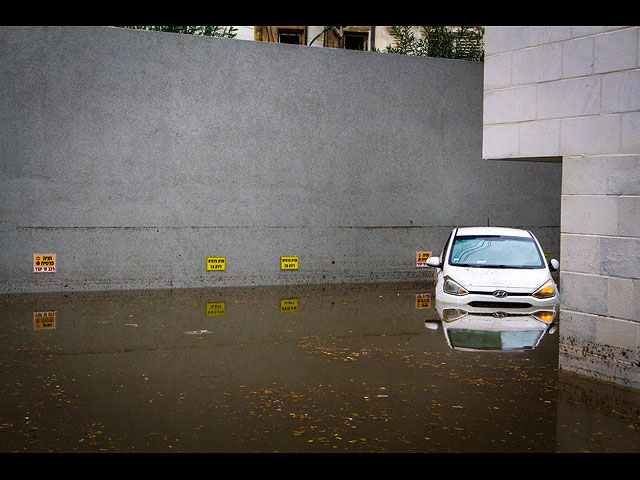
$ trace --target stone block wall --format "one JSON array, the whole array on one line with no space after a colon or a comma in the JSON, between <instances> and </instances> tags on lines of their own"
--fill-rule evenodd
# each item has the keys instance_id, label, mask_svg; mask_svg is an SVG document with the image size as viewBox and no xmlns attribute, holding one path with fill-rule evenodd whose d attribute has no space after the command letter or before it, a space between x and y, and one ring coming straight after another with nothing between
<instances>
[{"instance_id":1,"label":"stone block wall","mask_svg":"<svg viewBox=\"0 0 640 480\"><path fill-rule=\"evenodd\" d=\"M483 124L483 159L545 159L562 161L561 234L561 368L634 387L640 386L640 26L594 27L537 27L487 27Z\"/></svg>"}]
</instances>

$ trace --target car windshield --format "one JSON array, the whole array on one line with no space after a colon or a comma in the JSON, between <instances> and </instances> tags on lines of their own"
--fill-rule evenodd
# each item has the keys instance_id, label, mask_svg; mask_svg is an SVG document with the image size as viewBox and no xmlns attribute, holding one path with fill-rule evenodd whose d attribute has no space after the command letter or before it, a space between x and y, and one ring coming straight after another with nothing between
<instances>
[{"instance_id":1,"label":"car windshield","mask_svg":"<svg viewBox=\"0 0 640 480\"><path fill-rule=\"evenodd\" d=\"M544 261L533 238L506 236L476 235L474 236L459 236L454 239L449 258L449 264L455 266L495 268L544 268Z\"/></svg>"}]
</instances>

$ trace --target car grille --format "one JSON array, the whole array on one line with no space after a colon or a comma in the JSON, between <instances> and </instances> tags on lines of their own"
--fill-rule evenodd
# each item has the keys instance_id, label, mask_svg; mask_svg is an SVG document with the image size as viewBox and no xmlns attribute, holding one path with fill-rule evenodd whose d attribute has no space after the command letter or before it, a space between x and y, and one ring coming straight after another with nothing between
<instances>
[{"instance_id":1,"label":"car grille","mask_svg":"<svg viewBox=\"0 0 640 480\"><path fill-rule=\"evenodd\" d=\"M485 291L471 291L468 293L478 295L486 295L491 296L493 295L493 291L489 292ZM531 293L522 293L506 292L508 293L508 297L527 296L531 296ZM495 290L501 290L499 288Z\"/></svg>"},{"instance_id":2,"label":"car grille","mask_svg":"<svg viewBox=\"0 0 640 480\"><path fill-rule=\"evenodd\" d=\"M502 302L492 301L471 301L468 305L475 307L480 307L503 308L525 308L533 306L529 303L523 302L508 302L500 301Z\"/></svg>"}]
</instances>

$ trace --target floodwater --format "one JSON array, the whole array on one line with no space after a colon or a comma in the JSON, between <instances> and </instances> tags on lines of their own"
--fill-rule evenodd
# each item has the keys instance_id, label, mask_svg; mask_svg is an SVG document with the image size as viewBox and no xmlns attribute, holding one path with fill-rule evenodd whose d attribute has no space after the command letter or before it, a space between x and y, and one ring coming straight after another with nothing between
<instances>
[{"instance_id":1,"label":"floodwater","mask_svg":"<svg viewBox=\"0 0 640 480\"><path fill-rule=\"evenodd\" d=\"M386 284L303 286L148 291L5 295L0 297L0 452L547 452L640 452L640 396L635 392L558 371L558 322L536 333L450 333L436 311L432 284Z\"/></svg>"}]
</instances>

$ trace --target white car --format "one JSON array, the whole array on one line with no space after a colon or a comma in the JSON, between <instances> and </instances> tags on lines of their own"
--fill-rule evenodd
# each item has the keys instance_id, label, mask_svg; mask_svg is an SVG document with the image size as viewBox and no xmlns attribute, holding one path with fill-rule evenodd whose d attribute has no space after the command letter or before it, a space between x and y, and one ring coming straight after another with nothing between
<instances>
[{"instance_id":1,"label":"white car","mask_svg":"<svg viewBox=\"0 0 640 480\"><path fill-rule=\"evenodd\" d=\"M439 257L431 257L426 261L429 266L437 268L436 301L480 307L524 308L533 307L550 308L559 302L558 290L550 272L559 268L558 260L552 259L548 265L539 243L533 234L526 230L498 227L466 227L453 229Z\"/></svg>"}]
</instances>

